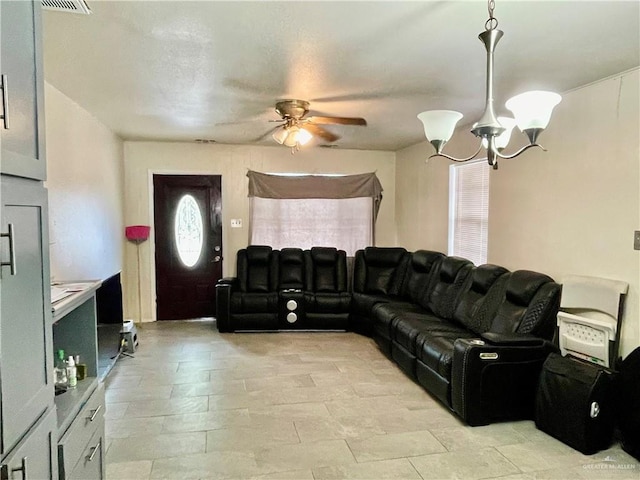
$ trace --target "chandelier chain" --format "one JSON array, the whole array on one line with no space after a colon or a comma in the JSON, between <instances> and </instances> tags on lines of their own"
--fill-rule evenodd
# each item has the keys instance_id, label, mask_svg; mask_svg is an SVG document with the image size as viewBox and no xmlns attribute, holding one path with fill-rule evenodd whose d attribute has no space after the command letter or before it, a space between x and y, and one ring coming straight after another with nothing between
<instances>
[{"instance_id":1,"label":"chandelier chain","mask_svg":"<svg viewBox=\"0 0 640 480\"><path fill-rule=\"evenodd\" d=\"M485 30L490 31L490 30L494 30L497 28L498 24L498 20L494 17L493 12L495 8L495 0L488 0L488 7L489 19L486 21L485 26Z\"/></svg>"}]
</instances>

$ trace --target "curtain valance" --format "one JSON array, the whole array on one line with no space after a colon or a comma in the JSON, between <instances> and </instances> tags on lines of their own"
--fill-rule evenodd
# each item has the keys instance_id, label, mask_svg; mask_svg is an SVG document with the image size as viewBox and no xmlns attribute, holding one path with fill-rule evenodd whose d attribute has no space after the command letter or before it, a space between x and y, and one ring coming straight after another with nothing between
<instances>
[{"instance_id":1,"label":"curtain valance","mask_svg":"<svg viewBox=\"0 0 640 480\"><path fill-rule=\"evenodd\" d=\"M322 198L338 199L364 197L372 197L378 205L382 197L382 186L375 173L369 173L339 176L319 175L280 175L268 174L252 171L248 171L247 175L249 182L248 196L267 198L286 199Z\"/></svg>"}]
</instances>

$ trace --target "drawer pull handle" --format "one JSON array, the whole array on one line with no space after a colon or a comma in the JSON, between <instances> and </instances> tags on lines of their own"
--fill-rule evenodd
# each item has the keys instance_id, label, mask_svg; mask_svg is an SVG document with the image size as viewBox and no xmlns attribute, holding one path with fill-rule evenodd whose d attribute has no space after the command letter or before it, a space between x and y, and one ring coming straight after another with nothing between
<instances>
[{"instance_id":1,"label":"drawer pull handle","mask_svg":"<svg viewBox=\"0 0 640 480\"><path fill-rule=\"evenodd\" d=\"M0 238L9 238L9 262L0 262L0 267L9 266L10 268L10 274L13 276L17 275L16 257L15 240L15 236L14 225L10 223L8 226L8 233L0 233Z\"/></svg>"},{"instance_id":2,"label":"drawer pull handle","mask_svg":"<svg viewBox=\"0 0 640 480\"><path fill-rule=\"evenodd\" d=\"M13 478L13 473L17 472L21 472L23 480L27 480L27 456L23 457L21 463L21 467L17 468L12 468L11 471L11 478Z\"/></svg>"},{"instance_id":3,"label":"drawer pull handle","mask_svg":"<svg viewBox=\"0 0 640 480\"><path fill-rule=\"evenodd\" d=\"M102 409L102 405L99 405L93 412L89 418L88 416L89 422L93 422L95 419L97 415L101 410Z\"/></svg>"},{"instance_id":4,"label":"drawer pull handle","mask_svg":"<svg viewBox=\"0 0 640 480\"><path fill-rule=\"evenodd\" d=\"M2 90L2 96L3 114L0 116L3 120L4 126L5 129L9 129L9 99L8 86L7 75L3 74L1 76L1 83L0 87Z\"/></svg>"},{"instance_id":5,"label":"drawer pull handle","mask_svg":"<svg viewBox=\"0 0 640 480\"><path fill-rule=\"evenodd\" d=\"M90 455L87 456L87 460L88 462L92 462L97 453L100 451L101 447L101 442L100 440L96 446L91 448L91 452Z\"/></svg>"}]
</instances>

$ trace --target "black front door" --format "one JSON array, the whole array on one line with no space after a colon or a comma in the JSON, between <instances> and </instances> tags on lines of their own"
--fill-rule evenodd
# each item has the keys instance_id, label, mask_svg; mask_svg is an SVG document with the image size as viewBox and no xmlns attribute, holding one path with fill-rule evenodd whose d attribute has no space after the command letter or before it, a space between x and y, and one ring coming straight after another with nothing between
<instances>
[{"instance_id":1,"label":"black front door","mask_svg":"<svg viewBox=\"0 0 640 480\"><path fill-rule=\"evenodd\" d=\"M221 175L153 175L154 197L155 247L157 320L167 320L211 317L215 315L215 284L222 276L222 236Z\"/></svg>"}]
</instances>

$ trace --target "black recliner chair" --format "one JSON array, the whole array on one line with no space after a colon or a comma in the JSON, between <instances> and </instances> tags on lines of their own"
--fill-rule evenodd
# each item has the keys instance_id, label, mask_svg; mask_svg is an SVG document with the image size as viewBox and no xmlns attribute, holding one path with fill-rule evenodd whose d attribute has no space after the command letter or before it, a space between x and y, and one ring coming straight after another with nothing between
<instances>
[{"instance_id":1,"label":"black recliner chair","mask_svg":"<svg viewBox=\"0 0 640 480\"><path fill-rule=\"evenodd\" d=\"M222 278L216 285L216 318L218 330L222 332L229 332L237 330L269 330L278 328L278 318L279 298L278 293L279 271L279 252L267 246L249 246L245 249L239 250L237 254L237 277Z\"/></svg>"},{"instance_id":2,"label":"black recliner chair","mask_svg":"<svg viewBox=\"0 0 640 480\"><path fill-rule=\"evenodd\" d=\"M411 256L406 249L399 247L368 247L356 252L354 262L352 301L349 319L349 330L369 336L372 336L372 323L369 315L374 305L381 302L385 303L396 300L401 300L400 296L402 281Z\"/></svg>"},{"instance_id":3,"label":"black recliner chair","mask_svg":"<svg viewBox=\"0 0 640 480\"><path fill-rule=\"evenodd\" d=\"M535 272L520 270L509 274L505 284L504 295L488 329L480 335L480 339L457 339L452 352L451 394L452 408L470 425L483 425L498 421L522 419L533 419L535 394L542 366L549 353L558 349L550 341L553 337L560 301L561 287L548 276Z\"/></svg>"},{"instance_id":4,"label":"black recliner chair","mask_svg":"<svg viewBox=\"0 0 640 480\"><path fill-rule=\"evenodd\" d=\"M313 247L304 252L306 269L306 289L304 293L304 301L307 322L310 328L333 329L347 329L351 300L351 295L348 288L346 252L335 248L323 247Z\"/></svg>"}]
</instances>

